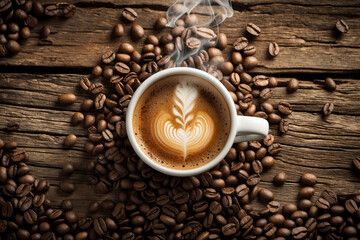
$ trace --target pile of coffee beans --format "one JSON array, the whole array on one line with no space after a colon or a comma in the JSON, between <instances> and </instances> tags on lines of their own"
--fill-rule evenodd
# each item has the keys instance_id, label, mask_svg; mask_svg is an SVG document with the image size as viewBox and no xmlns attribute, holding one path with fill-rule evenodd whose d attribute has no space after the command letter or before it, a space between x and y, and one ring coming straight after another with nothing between
<instances>
[{"instance_id":1,"label":"pile of coffee beans","mask_svg":"<svg viewBox=\"0 0 360 240\"><path fill-rule=\"evenodd\" d=\"M31 37L31 29L38 25L38 19L45 17L57 16L70 17L75 13L76 7L71 4L53 4L45 6L41 3L37 1L27 0L0 0L0 57L12 54L18 54L21 50L21 42ZM49 26L44 26L41 31L41 37L46 39L50 34L50 30Z\"/></svg>"},{"instance_id":2,"label":"pile of coffee beans","mask_svg":"<svg viewBox=\"0 0 360 240\"><path fill-rule=\"evenodd\" d=\"M70 240L95 239L198 239L350 239L359 239L360 227L360 195L344 198L329 190L324 190L314 205L310 199L313 193L312 187L318 181L314 174L304 173L300 180L305 187L300 190L301 195L297 204L287 203L282 206L275 200L272 192L262 188L256 193L252 190L250 196L258 194L266 203L266 208L256 212L241 196L248 191L247 184L232 184L236 176L232 175L235 170L224 165L218 170L213 170L198 176L186 178L171 178L141 167L136 171L129 173L129 178L124 178L121 184L117 203L111 200L105 200L100 204L94 201L89 207L90 213L96 213L100 207L113 211L110 217L86 217L78 219L70 200L63 200L59 208L53 208L51 202L45 195L50 186L45 180L37 179L30 174L30 169L26 162L30 160L27 151L17 150L18 144L14 141L5 142L0 138L0 209L0 239L19 239L23 240L58 239ZM63 173L69 176L74 170L71 164L64 164ZM229 175L224 182L224 175Z\"/></svg>"}]
</instances>

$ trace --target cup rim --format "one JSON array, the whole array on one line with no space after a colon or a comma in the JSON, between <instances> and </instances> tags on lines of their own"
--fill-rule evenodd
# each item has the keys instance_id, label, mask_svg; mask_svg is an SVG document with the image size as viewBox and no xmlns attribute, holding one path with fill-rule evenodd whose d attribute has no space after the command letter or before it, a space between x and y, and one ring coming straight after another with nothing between
<instances>
[{"instance_id":1,"label":"cup rim","mask_svg":"<svg viewBox=\"0 0 360 240\"><path fill-rule=\"evenodd\" d=\"M150 167L158 171L168 175L182 177L198 175L216 166L227 154L233 144L236 134L236 118L237 114L233 100L224 85L217 79L215 77L204 71L193 68L183 67L176 67L163 70L154 74L147 79L137 88L130 101L126 114L126 126L127 136L136 154ZM180 74L187 74L196 76L201 78L208 82L218 89L221 94L224 98L230 111L230 116L231 120L230 129L227 140L223 148L218 155L207 163L197 168L183 170L177 169L172 169L161 165L150 159L140 148L135 138L133 128L133 116L136 105L141 96L148 88L150 86L156 82L166 77Z\"/></svg>"}]
</instances>

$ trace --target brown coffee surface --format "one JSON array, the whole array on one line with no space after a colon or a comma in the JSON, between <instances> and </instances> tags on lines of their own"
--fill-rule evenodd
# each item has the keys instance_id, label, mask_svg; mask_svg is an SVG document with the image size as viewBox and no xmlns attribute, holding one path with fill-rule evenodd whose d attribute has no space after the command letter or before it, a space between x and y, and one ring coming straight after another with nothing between
<instances>
[{"instance_id":1,"label":"brown coffee surface","mask_svg":"<svg viewBox=\"0 0 360 240\"><path fill-rule=\"evenodd\" d=\"M206 81L198 77L184 74L180 74L161 79L149 87L140 98L135 108L133 120L133 127L136 140L141 149L148 157L166 167L176 169L191 169L199 167L207 163L216 157L221 151L227 141L231 125L231 119L229 109L224 98L218 90Z\"/></svg>"}]
</instances>

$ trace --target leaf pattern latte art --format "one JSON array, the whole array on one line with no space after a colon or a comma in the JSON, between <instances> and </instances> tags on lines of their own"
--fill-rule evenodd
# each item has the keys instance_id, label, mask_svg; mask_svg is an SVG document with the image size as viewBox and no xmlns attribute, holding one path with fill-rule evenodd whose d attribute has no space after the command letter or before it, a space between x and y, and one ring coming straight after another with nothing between
<instances>
[{"instance_id":1,"label":"leaf pattern latte art","mask_svg":"<svg viewBox=\"0 0 360 240\"><path fill-rule=\"evenodd\" d=\"M194 109L199 93L195 87L184 83L179 83L176 87L174 97L174 107L171 113L166 112L162 110L155 117L152 124L152 129L156 141L163 150L177 154L181 154L185 162L187 156L204 150L211 140L212 138L214 126L214 122L206 112L200 111L195 112Z\"/></svg>"}]
</instances>

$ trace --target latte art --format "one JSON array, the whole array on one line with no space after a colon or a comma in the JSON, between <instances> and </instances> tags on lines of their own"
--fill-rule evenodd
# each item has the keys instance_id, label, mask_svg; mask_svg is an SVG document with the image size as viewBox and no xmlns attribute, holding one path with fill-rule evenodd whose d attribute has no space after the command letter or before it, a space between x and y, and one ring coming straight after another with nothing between
<instances>
[{"instance_id":1,"label":"latte art","mask_svg":"<svg viewBox=\"0 0 360 240\"><path fill-rule=\"evenodd\" d=\"M190 75L180 74L164 78L154 83L142 94L137 103L134 110L133 124L134 136L140 148L149 158L166 167L176 169L190 169L199 167L207 163L216 157L221 151L227 141L231 123L230 112L225 100L219 91L206 81L198 77Z\"/></svg>"},{"instance_id":2,"label":"latte art","mask_svg":"<svg viewBox=\"0 0 360 240\"><path fill-rule=\"evenodd\" d=\"M194 109L198 95L197 89L193 86L181 82L181 83L176 86L174 97L174 107L171 114L164 111L161 111L156 115L151 127L156 141L165 151L169 151L182 156L185 162L187 156L192 153L194 154L205 149L211 140L213 134L212 130L214 127L214 123L210 116L205 112L201 111L195 112Z\"/></svg>"}]
</instances>

